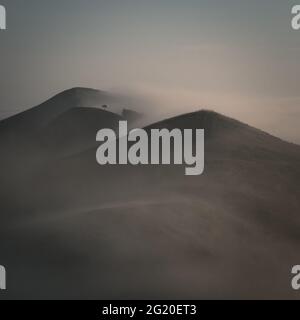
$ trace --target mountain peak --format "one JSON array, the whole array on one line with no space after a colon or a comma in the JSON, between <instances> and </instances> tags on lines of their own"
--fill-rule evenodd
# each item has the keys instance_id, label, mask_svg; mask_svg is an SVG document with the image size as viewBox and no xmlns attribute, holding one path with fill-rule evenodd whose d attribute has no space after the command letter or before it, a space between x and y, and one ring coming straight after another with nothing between
<instances>
[{"instance_id":1,"label":"mountain peak","mask_svg":"<svg viewBox=\"0 0 300 320\"><path fill-rule=\"evenodd\" d=\"M247 125L224 115L218 113L214 111L205 109L200 110L196 111L179 115L159 122L150 126L161 127L166 127L184 129L204 129L208 132L214 131L217 129L231 128L231 129L235 128L248 127Z\"/></svg>"},{"instance_id":2,"label":"mountain peak","mask_svg":"<svg viewBox=\"0 0 300 320\"><path fill-rule=\"evenodd\" d=\"M49 101L56 100L54 101L60 100L64 100L69 102L67 103L73 104L73 107L92 107L100 105L103 101L108 95L106 92L90 88L79 87L76 87L65 90L51 98Z\"/></svg>"},{"instance_id":3,"label":"mountain peak","mask_svg":"<svg viewBox=\"0 0 300 320\"><path fill-rule=\"evenodd\" d=\"M154 129L178 129L182 130L187 129L204 129L205 131L206 142L209 143L210 147L215 146L215 150L219 151L224 150L228 153L235 154L240 157L243 153L243 151L246 151L245 159L250 159L248 150L255 150L254 153L262 158L278 159L278 158L286 160L286 158L295 157L299 158L299 147L295 147L295 146L254 127L216 112L209 110L202 109L191 113L184 114L158 122L147 127L147 130Z\"/></svg>"},{"instance_id":4,"label":"mountain peak","mask_svg":"<svg viewBox=\"0 0 300 320\"><path fill-rule=\"evenodd\" d=\"M37 106L20 113L10 118L3 120L1 123L0 129L10 129L13 131L19 130L25 131L40 128L45 126L62 114L73 108L100 107L107 104L111 98L109 94L103 91L87 88L79 87L75 87L61 92Z\"/></svg>"}]
</instances>

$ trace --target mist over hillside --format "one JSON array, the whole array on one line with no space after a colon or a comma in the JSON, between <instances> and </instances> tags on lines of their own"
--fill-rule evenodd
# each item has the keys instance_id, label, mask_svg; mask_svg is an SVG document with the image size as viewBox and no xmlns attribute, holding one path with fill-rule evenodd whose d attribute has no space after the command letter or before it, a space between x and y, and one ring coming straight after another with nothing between
<instances>
[{"instance_id":1,"label":"mist over hillside","mask_svg":"<svg viewBox=\"0 0 300 320\"><path fill-rule=\"evenodd\" d=\"M65 91L36 107L0 122L0 145L3 155L0 160L1 169L0 202L0 262L9 269L11 281L7 298L159 299L244 298L297 298L290 286L290 270L299 260L300 228L300 146L284 141L256 128L212 111L202 110L165 119L147 125L144 129L205 129L205 170L202 176L185 176L182 165L139 166L99 166L96 161L96 132L102 128L116 129L120 120L132 120L131 127L139 126L141 118L128 117L128 112L117 112L112 109L113 99L109 93L91 89L76 88Z\"/></svg>"}]
</instances>

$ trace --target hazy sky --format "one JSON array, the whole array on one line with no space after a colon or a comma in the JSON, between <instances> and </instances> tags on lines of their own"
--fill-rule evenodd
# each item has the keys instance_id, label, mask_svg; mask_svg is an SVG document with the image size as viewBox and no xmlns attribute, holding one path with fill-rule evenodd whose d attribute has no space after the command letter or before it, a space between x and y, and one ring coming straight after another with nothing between
<instances>
[{"instance_id":1,"label":"hazy sky","mask_svg":"<svg viewBox=\"0 0 300 320\"><path fill-rule=\"evenodd\" d=\"M8 30L0 32L0 118L4 117L37 104L54 94L69 87L80 86L136 92L160 99L168 109L186 111L204 107L219 111L247 122L289 140L300 143L300 84L300 32L291 29L291 8L298 0L117 0L42 0L0 0L7 10Z\"/></svg>"}]
</instances>

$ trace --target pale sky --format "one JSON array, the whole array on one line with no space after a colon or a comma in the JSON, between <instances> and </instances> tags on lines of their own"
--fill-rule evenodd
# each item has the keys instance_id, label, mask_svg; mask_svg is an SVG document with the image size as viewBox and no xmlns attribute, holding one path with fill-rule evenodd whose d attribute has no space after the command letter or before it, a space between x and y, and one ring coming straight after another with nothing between
<instances>
[{"instance_id":1,"label":"pale sky","mask_svg":"<svg viewBox=\"0 0 300 320\"><path fill-rule=\"evenodd\" d=\"M0 32L0 119L40 103L52 95L70 87L81 86L142 94L158 99L168 112L184 112L203 107L218 111L246 122L290 141L300 143L300 87L299 83L300 67L300 32L291 29L291 10L296 1L282 0L107 0L54 0L50 1L30 0L0 0L0 4L6 5L8 30Z\"/></svg>"}]
</instances>

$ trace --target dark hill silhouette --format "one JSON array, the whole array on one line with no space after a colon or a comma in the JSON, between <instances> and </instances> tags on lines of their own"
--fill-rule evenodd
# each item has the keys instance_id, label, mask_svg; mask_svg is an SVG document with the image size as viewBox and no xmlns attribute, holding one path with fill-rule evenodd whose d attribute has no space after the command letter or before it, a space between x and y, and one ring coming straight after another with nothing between
<instances>
[{"instance_id":1,"label":"dark hill silhouette","mask_svg":"<svg viewBox=\"0 0 300 320\"><path fill-rule=\"evenodd\" d=\"M94 108L95 120L108 115L102 112L105 111L115 113L115 110L111 110L110 106L122 103L117 95L102 91L93 89L76 87L62 92L58 94L41 104L37 106L6 119L0 121L0 144L5 145L15 144L15 140L21 140L22 144L27 141L35 140L37 136L43 134L41 130L50 127L52 122L55 122L57 118L63 116L65 113L70 112L70 117L67 116L63 118L68 122L72 122L71 117L77 117L76 123L79 127L84 126L86 116L88 116L88 112L84 112L82 108ZM101 125L111 127L110 122L106 123L102 119L97 130L101 129ZM78 120L79 116L82 112L82 125ZM112 120L108 116L108 121ZM106 109L102 107L106 105ZM74 109L80 109L75 111Z\"/></svg>"},{"instance_id":2,"label":"dark hill silhouette","mask_svg":"<svg viewBox=\"0 0 300 320\"><path fill-rule=\"evenodd\" d=\"M230 157L237 159L242 157L248 160L254 159L287 160L291 157L298 160L300 156L300 146L286 142L263 131L236 120L215 112L207 110L201 110L194 112L181 115L155 123L147 127L148 131L154 128L159 129L166 128L170 130L176 128L183 129L205 129L206 149L211 152L215 150L218 154L223 153Z\"/></svg>"},{"instance_id":3,"label":"dark hill silhouette","mask_svg":"<svg viewBox=\"0 0 300 320\"><path fill-rule=\"evenodd\" d=\"M96 133L102 128L109 128L117 130L120 121L125 119L114 113L104 110L88 107L76 107L78 108L73 108L65 112L59 116L48 125L40 131L39 142L48 152L52 154L56 153L56 157L66 155L77 153L97 145L96 140Z\"/></svg>"},{"instance_id":4,"label":"dark hill silhouette","mask_svg":"<svg viewBox=\"0 0 300 320\"><path fill-rule=\"evenodd\" d=\"M98 90L78 87L61 92L45 102L37 106L0 122L0 145L4 153L4 157L0 162L6 159L8 155L12 153L18 158L31 157L35 154L41 159L47 157L56 158L85 150L96 144L95 138L97 131L103 128L117 128L119 120L125 119L122 115L118 115L110 110L109 105L118 101L118 97L106 92ZM136 118L127 118L130 123L136 120ZM132 111L127 110L127 114L138 114ZM102 106L106 106L105 110Z\"/></svg>"},{"instance_id":5,"label":"dark hill silhouette","mask_svg":"<svg viewBox=\"0 0 300 320\"><path fill-rule=\"evenodd\" d=\"M45 127L49 127L53 121L65 113L75 108L80 108L100 106L109 100L112 99L109 94L102 91L85 88L72 88L58 94L41 104L37 106L6 119L0 121L0 145L3 150L7 150L7 152L16 152L15 149L21 152L20 157L28 148L32 152L37 148L35 139L40 138L41 132Z\"/></svg>"},{"instance_id":6,"label":"dark hill silhouette","mask_svg":"<svg viewBox=\"0 0 300 320\"><path fill-rule=\"evenodd\" d=\"M92 107L100 105L105 101L109 99L109 95L102 91L85 88L72 88L56 95L45 102L37 106L11 117L0 122L0 132L4 130L9 130L13 131L18 130L30 131L41 128L48 124L61 114L73 108Z\"/></svg>"},{"instance_id":7,"label":"dark hill silhouette","mask_svg":"<svg viewBox=\"0 0 300 320\"><path fill-rule=\"evenodd\" d=\"M95 157L96 147L88 144L89 151L81 148L86 142L79 139L80 134L89 137L90 132L105 116L113 125L118 118L102 109L100 113L92 108L82 110L80 106L77 110L70 108L52 118L51 122L44 123L39 140L45 140L46 149L38 148L31 151L26 163L16 161L16 154L12 148L8 156L12 160L3 167L0 191L1 214L0 233L0 260L10 271L10 277L14 279L7 296L17 298L54 298L135 299L240 298L300 298L290 287L291 266L298 263L300 240L299 230L300 194L300 147L283 141L259 130L225 116L209 111L202 111L182 115L153 124L145 129L158 128L204 128L206 133L206 166L203 176L186 177L182 166L98 166ZM62 151L56 158L43 157L40 153L47 149L63 151L67 142L76 135L72 142L72 153L67 156Z\"/></svg>"}]
</instances>

